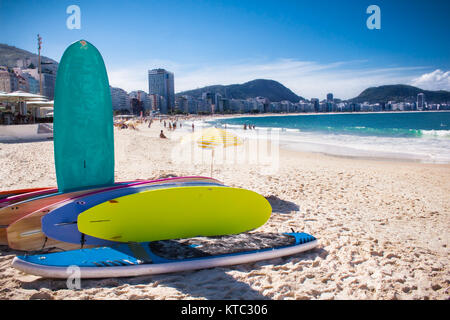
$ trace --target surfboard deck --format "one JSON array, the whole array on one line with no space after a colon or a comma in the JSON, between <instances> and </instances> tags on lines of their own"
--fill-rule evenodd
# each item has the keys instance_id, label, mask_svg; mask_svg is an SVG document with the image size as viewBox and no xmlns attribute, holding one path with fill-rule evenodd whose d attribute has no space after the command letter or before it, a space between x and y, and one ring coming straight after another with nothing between
<instances>
[{"instance_id":1,"label":"surfboard deck","mask_svg":"<svg viewBox=\"0 0 450 320\"><path fill-rule=\"evenodd\" d=\"M70 197L39 209L15 221L6 228L5 237L4 240L0 231L0 241L6 240L6 242L10 248L18 250L29 251L46 249L52 247L56 247L67 250L67 244L45 236L42 231L41 224L41 218L46 214L50 212L70 199L75 199L88 193L102 192L106 188L99 188L95 189L90 189L83 191L66 194ZM70 248L79 247L81 246L79 245L70 244Z\"/></svg>"},{"instance_id":2,"label":"surfboard deck","mask_svg":"<svg viewBox=\"0 0 450 320\"><path fill-rule=\"evenodd\" d=\"M90 189L81 194L73 195L70 199L66 199L41 208L21 218L9 225L6 231L6 240L9 247L13 249L28 251L39 250L54 247L63 248L67 243L47 236L43 233L41 219L44 216L63 206L77 201L77 199L96 194L109 191L136 186L147 186L151 185L186 181L210 181L220 183L217 180L204 177L176 177L170 178L154 180L146 180L124 185L119 185L115 187L109 188ZM75 245L80 247L82 243L80 241ZM78 232L77 228L75 231ZM63 219L64 217L59 217Z\"/></svg>"},{"instance_id":3,"label":"surfboard deck","mask_svg":"<svg viewBox=\"0 0 450 320\"><path fill-rule=\"evenodd\" d=\"M97 278L128 277L177 272L234 265L272 259L300 253L315 248L318 244L317 238L305 233L264 234L254 233L248 233L235 236L162 241L146 243L126 244L118 244L108 247L101 247L39 255L15 257L12 264L13 267L27 273L48 278L66 278L71 274L68 266L79 266L80 278Z\"/></svg>"},{"instance_id":4,"label":"surfboard deck","mask_svg":"<svg viewBox=\"0 0 450 320\"><path fill-rule=\"evenodd\" d=\"M108 78L104 62L100 53L92 44L84 40L80 40L70 45L65 51L59 64L55 87L54 112L54 151L56 174L58 189L63 192L81 188L111 186L114 182L114 148L112 104Z\"/></svg>"},{"instance_id":5,"label":"surfboard deck","mask_svg":"<svg viewBox=\"0 0 450 320\"><path fill-rule=\"evenodd\" d=\"M13 196L15 196L26 193L39 191L51 189L54 189L54 187L44 187L40 188L32 188L20 189L8 190L0 191L0 200L3 199Z\"/></svg>"},{"instance_id":6,"label":"surfboard deck","mask_svg":"<svg viewBox=\"0 0 450 320\"><path fill-rule=\"evenodd\" d=\"M0 208L16 203L41 196L49 195L50 194L54 194L58 192L58 188L52 188L48 189L29 192L11 196L6 198L0 199Z\"/></svg>"},{"instance_id":7,"label":"surfboard deck","mask_svg":"<svg viewBox=\"0 0 450 320\"><path fill-rule=\"evenodd\" d=\"M31 195L33 196L28 196L22 199L18 199L10 204L6 203L4 207L0 206L0 244L4 244L4 229L10 224L24 216L44 206L67 198L67 195L72 192L58 192L40 193ZM120 185L133 183L143 181L152 181L148 180L137 179L137 180L119 182L112 185ZM74 193L83 192L86 190L90 190L89 188L79 189L81 190L71 191Z\"/></svg>"},{"instance_id":8,"label":"surfboard deck","mask_svg":"<svg viewBox=\"0 0 450 320\"><path fill-rule=\"evenodd\" d=\"M165 189L149 190L116 198L102 203L84 211L78 217L78 228L81 233L98 238L112 241L125 242L142 242L202 236L216 236L242 233L260 227L269 219L272 209L269 203L264 197L253 191L222 186L194 186Z\"/></svg>"},{"instance_id":9,"label":"surfboard deck","mask_svg":"<svg viewBox=\"0 0 450 320\"><path fill-rule=\"evenodd\" d=\"M41 220L43 233L48 237L61 241L77 244L102 245L107 245L112 244L115 240L103 239L80 233L77 223L77 219L80 213L88 209L96 206L104 202L114 201L113 198L139 193L148 190L155 190L179 187L190 185L214 186L212 185L224 186L213 179L209 178L180 178L156 182L154 183L113 190L83 197L57 208L43 217Z\"/></svg>"},{"instance_id":10,"label":"surfboard deck","mask_svg":"<svg viewBox=\"0 0 450 320\"><path fill-rule=\"evenodd\" d=\"M62 193L59 192L35 197L14 203L6 207L0 208L0 245L8 244L7 237L7 233L6 229L9 225L33 212L34 212L52 204L72 198L101 189L97 188L98 189L87 189L74 192ZM116 183L115 186L125 186L130 183L129 181Z\"/></svg>"}]
</instances>

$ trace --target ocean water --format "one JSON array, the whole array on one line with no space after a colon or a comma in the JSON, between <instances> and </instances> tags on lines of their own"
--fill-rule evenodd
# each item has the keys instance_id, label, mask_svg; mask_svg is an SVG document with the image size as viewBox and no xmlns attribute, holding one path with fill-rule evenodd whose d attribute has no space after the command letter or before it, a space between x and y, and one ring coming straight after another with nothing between
<instances>
[{"instance_id":1,"label":"ocean water","mask_svg":"<svg viewBox=\"0 0 450 320\"><path fill-rule=\"evenodd\" d=\"M238 133L250 132L243 130L243 124L251 124L256 126L257 131L269 130L277 134L281 145L288 148L302 151L317 152L340 156L379 158L420 161L426 163L450 163L450 112L401 112L395 113L323 114L316 115L310 114L299 115L226 118L209 121L211 125L225 127Z\"/></svg>"}]
</instances>

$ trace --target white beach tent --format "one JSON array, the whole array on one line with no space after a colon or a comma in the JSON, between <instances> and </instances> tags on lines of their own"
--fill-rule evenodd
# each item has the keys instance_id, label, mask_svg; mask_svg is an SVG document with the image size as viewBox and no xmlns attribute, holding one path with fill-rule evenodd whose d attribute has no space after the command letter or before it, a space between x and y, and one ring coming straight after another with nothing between
<instances>
[{"instance_id":1,"label":"white beach tent","mask_svg":"<svg viewBox=\"0 0 450 320\"><path fill-rule=\"evenodd\" d=\"M16 92L8 93L0 93L0 101L11 101L15 102L24 101L31 101L40 99L41 100L46 99L46 97L41 95L26 92L20 91L14 91Z\"/></svg>"},{"instance_id":2,"label":"white beach tent","mask_svg":"<svg viewBox=\"0 0 450 320\"><path fill-rule=\"evenodd\" d=\"M41 95L26 92L20 91L14 91L16 92L8 93L0 93L0 101L10 102L17 103L21 114L26 114L27 112L27 105L31 104L33 102L47 103L46 97ZM53 105L53 101L51 104Z\"/></svg>"},{"instance_id":3,"label":"white beach tent","mask_svg":"<svg viewBox=\"0 0 450 320\"><path fill-rule=\"evenodd\" d=\"M53 117L53 109L54 101L31 101L27 102L27 107L30 107L32 110L32 115L35 117L40 118Z\"/></svg>"}]
</instances>

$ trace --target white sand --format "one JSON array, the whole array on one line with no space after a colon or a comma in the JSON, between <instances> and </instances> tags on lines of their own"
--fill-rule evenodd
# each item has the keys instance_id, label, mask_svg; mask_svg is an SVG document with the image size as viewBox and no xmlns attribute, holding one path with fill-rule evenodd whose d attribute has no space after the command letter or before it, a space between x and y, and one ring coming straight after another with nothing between
<instances>
[{"instance_id":1,"label":"white sand","mask_svg":"<svg viewBox=\"0 0 450 320\"><path fill-rule=\"evenodd\" d=\"M450 274L448 257L450 217L450 165L439 165L340 158L284 150L280 150L280 169L272 175L266 175L255 165L215 165L213 176L223 181L226 185L254 190L268 198L273 208L272 218L259 230L269 232L287 232L293 228L316 236L320 243L317 249L290 257L250 264L173 274L128 278L81 281L82 290L68 290L65 281L44 279L22 273L9 266L16 252L0 246L0 299L277 299L449 299ZM170 176L199 175L209 176L209 164L174 164L170 156L176 141L159 139L159 122L155 122L150 130L143 124L138 131L115 129L116 181L141 178L150 179ZM56 185L52 141L18 144L0 144L0 190ZM173 134L164 130L169 137Z\"/></svg>"}]
</instances>

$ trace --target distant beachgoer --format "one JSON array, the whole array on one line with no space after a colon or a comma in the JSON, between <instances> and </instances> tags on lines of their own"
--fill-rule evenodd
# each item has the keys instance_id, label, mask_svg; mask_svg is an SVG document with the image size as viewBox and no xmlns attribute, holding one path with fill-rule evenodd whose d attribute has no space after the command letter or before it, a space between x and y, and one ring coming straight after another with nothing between
<instances>
[{"instance_id":1,"label":"distant beachgoer","mask_svg":"<svg viewBox=\"0 0 450 320\"><path fill-rule=\"evenodd\" d=\"M247 130L247 124L244 124L244 130Z\"/></svg>"},{"instance_id":2,"label":"distant beachgoer","mask_svg":"<svg viewBox=\"0 0 450 320\"><path fill-rule=\"evenodd\" d=\"M162 138L166 139L167 138L164 134L162 129L160 133L160 138Z\"/></svg>"},{"instance_id":3,"label":"distant beachgoer","mask_svg":"<svg viewBox=\"0 0 450 320\"><path fill-rule=\"evenodd\" d=\"M192 132L194 132L194 124L192 122Z\"/></svg>"},{"instance_id":4,"label":"distant beachgoer","mask_svg":"<svg viewBox=\"0 0 450 320\"><path fill-rule=\"evenodd\" d=\"M170 121L169 124L169 130L172 130L172 125Z\"/></svg>"},{"instance_id":5,"label":"distant beachgoer","mask_svg":"<svg viewBox=\"0 0 450 320\"><path fill-rule=\"evenodd\" d=\"M164 127L166 127L166 121L164 119Z\"/></svg>"}]
</instances>

